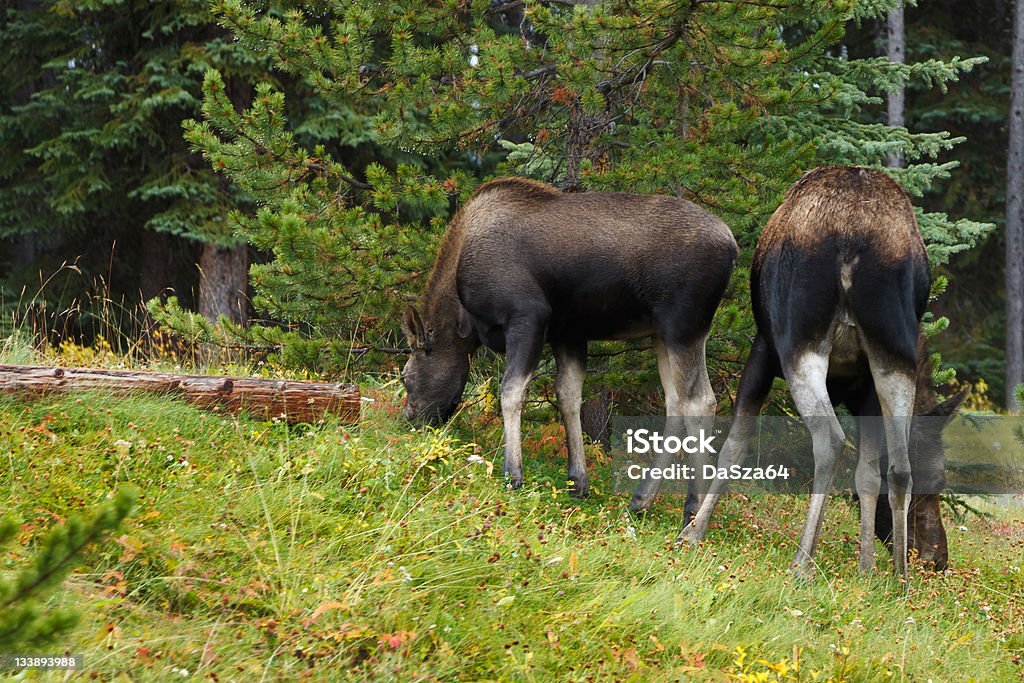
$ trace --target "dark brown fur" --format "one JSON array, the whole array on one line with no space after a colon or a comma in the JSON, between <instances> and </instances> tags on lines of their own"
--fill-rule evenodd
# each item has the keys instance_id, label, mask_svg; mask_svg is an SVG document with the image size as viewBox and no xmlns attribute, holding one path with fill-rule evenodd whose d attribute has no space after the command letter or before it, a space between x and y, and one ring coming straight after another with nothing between
<instances>
[{"instance_id":1,"label":"dark brown fur","mask_svg":"<svg viewBox=\"0 0 1024 683\"><path fill-rule=\"evenodd\" d=\"M871 245L874 256L884 265L924 253L924 246L908 196L902 186L890 177L862 167L830 166L815 169L806 173L787 191L783 202L767 223L759 239L753 267L758 270L766 256L777 252L782 243L789 243L809 252L819 251L823 245L838 242L853 242ZM852 193L857 195L856 202L848 201Z\"/></svg>"},{"instance_id":2,"label":"dark brown fur","mask_svg":"<svg viewBox=\"0 0 1024 683\"><path fill-rule=\"evenodd\" d=\"M862 458L858 470L858 488L869 492L877 483L881 464L865 453L889 453L881 481L888 479L888 502L895 507L907 505L908 484L941 477L941 434L912 433L910 416L922 408L913 404L917 393L923 401L935 392L915 390L931 380L918 351L919 321L926 307L930 279L925 251L910 199L898 183L882 173L859 167L831 166L810 171L789 189L783 202L769 220L759 240L751 271L751 294L758 331L741 380L733 424L723 454L742 461L753 426L751 419L759 413L775 376L785 376L799 410L811 430L814 443L816 492L829 492L844 436L831 405L845 403L856 416L888 415L887 419L861 421ZM919 532L919 544L912 538L903 539L938 565L945 563L945 544L936 499L922 499L908 514L908 530ZM818 495L813 499L793 569L810 573L826 499ZM881 508L888 510L891 530L893 516L884 495L861 495L863 515L861 568L866 571L873 565L873 529ZM713 487L706 504L681 537L693 542L703 537L720 489ZM950 414L957 404L946 403L933 410ZM896 569L905 574L905 561L895 557Z\"/></svg>"},{"instance_id":3,"label":"dark brown fur","mask_svg":"<svg viewBox=\"0 0 1024 683\"><path fill-rule=\"evenodd\" d=\"M469 354L481 344L509 356L501 392L506 424L506 472L517 487L522 481L519 447L519 413L525 388L545 342L550 343L559 368L556 388L569 439L570 477L578 494L587 492L587 483L579 424L579 391L588 340L653 335L663 348L669 409L677 415L713 415L714 401L703 360L703 343L730 274L738 248L727 226L712 214L689 202L674 197L605 193L565 194L546 184L512 177L485 183L456 215L442 243L419 308L409 307L403 317L403 328L414 351L402 375L408 391L406 414L411 420L438 423L448 419L459 402L468 374Z\"/></svg>"}]
</instances>

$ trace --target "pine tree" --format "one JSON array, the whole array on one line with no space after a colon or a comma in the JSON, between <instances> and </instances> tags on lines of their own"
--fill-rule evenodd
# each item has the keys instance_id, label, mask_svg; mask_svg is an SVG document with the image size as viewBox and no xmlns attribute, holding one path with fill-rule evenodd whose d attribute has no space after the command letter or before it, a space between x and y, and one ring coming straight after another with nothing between
<instances>
[{"instance_id":1,"label":"pine tree","mask_svg":"<svg viewBox=\"0 0 1024 683\"><path fill-rule=\"evenodd\" d=\"M28 652L51 643L74 627L78 619L78 613L69 609L44 609L45 599L75 566L83 551L90 545L100 541L110 532L117 528L130 512L137 498L137 491L128 487L120 489L113 499L100 505L90 519L73 514L62 524L53 528L42 540L27 565L10 579L0 579L0 653ZM0 522L0 546L7 545L16 535L21 526L13 518L2 518Z\"/></svg>"},{"instance_id":2,"label":"pine tree","mask_svg":"<svg viewBox=\"0 0 1024 683\"><path fill-rule=\"evenodd\" d=\"M234 213L234 223L256 244L273 252L275 260L252 271L261 309L297 325L289 342L305 349L304 358L320 361L326 338L341 338L369 344L383 344L404 298L417 293L453 199L461 202L487 168L456 162L501 154L497 172L529 175L574 189L664 192L690 197L722 215L749 251L760 226L800 171L828 162L883 166L888 153L902 153L909 166L891 171L916 196L948 176L955 164L931 161L962 140L942 131L913 133L864 118L885 92L904 82L943 87L984 60L959 58L895 64L883 58L850 59L837 48L848 25L885 14L892 2L712 2L572 3L448 1L428 6L408 1L319 3L316 8L267 11L234 0L214 4L216 16L250 49L271 54L280 69L305 77L330 106L359 112L361 129L383 153L405 155L403 160L344 165L324 150L301 147L288 129L283 98L269 86L260 87L250 106L239 112L224 95L222 79L211 75L204 84L204 121L189 124L186 137L219 170L260 200L256 217ZM920 217L936 264L973 243L986 226L923 212ZM738 297L719 317L720 345L744 339L753 323ZM741 357L745 349L723 349L725 356ZM284 335L264 332L287 346Z\"/></svg>"},{"instance_id":3,"label":"pine tree","mask_svg":"<svg viewBox=\"0 0 1024 683\"><path fill-rule=\"evenodd\" d=\"M925 211L968 217L998 226L977 247L934 269L934 275L948 279L949 285L937 307L950 318L950 332L933 338L934 347L942 353L943 361L955 367L959 381L988 384L991 399L1001 403L1004 396L1005 283L1003 226L1006 216L1007 125L1011 72L1013 5L1000 1L935 0L906 7L906 56L911 61L929 58L947 59L964 54L984 56L988 59L943 91L912 81L906 89L906 125L911 129L943 128L970 141L940 154L939 162L957 162L957 170L945 181L934 186L915 202ZM886 52L884 22L866 22L849 32L843 43L854 59ZM868 109L865 116L884 117L885 111Z\"/></svg>"}]
</instances>

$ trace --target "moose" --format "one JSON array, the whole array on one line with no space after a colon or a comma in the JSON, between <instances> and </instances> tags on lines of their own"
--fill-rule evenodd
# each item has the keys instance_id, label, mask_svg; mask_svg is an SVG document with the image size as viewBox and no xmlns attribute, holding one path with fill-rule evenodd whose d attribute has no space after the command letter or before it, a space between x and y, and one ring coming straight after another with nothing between
<instances>
[{"instance_id":1,"label":"moose","mask_svg":"<svg viewBox=\"0 0 1024 683\"><path fill-rule=\"evenodd\" d=\"M520 178L503 178L482 185L456 215L441 243L426 288L416 305L405 309L401 324L412 352L401 374L407 393L404 415L415 423L436 425L448 421L459 405L468 376L471 354L482 345L507 357L500 393L505 442L503 471L513 488L522 486L521 415L527 387L546 342L550 344L556 361L555 394L567 435L569 491L580 498L589 494L589 478L584 455L580 411L588 341L653 336L668 416L683 416L687 429L695 433L699 419L715 415L716 403L705 363L705 344L713 317L730 278L739 247L729 229L719 218L685 199L670 196L596 192L564 193L551 185ZM650 485L636 495L647 502L655 498Z\"/></svg>"},{"instance_id":2,"label":"moose","mask_svg":"<svg viewBox=\"0 0 1024 683\"><path fill-rule=\"evenodd\" d=\"M792 566L796 574L809 575L814 572L813 557L845 437L833 406L842 403L855 415L883 417L861 420L855 479L861 514L859 566L862 573L873 570L875 525L884 537L890 533L895 571L906 579L908 546L915 547L923 559L945 567L947 553L938 497L942 474L941 424L932 423L911 435L911 415L950 416L964 397L964 393L938 405L931 384L930 364L919 344L920 320L925 311L931 279L924 246L909 197L900 185L884 173L861 167L831 166L808 171L794 184L767 223L757 243L751 271L751 296L757 332L742 374L729 434L721 449L720 462L726 465L743 462L756 420L776 376L785 378L795 405L811 433L814 462L814 484L808 516ZM695 517L683 529L677 541L695 543L703 539L725 480L714 480ZM912 513L913 540L908 543L908 513ZM878 505L880 495L887 490L888 504ZM881 462L887 462L886 482L881 478ZM928 493L911 498L915 486Z\"/></svg>"}]
</instances>

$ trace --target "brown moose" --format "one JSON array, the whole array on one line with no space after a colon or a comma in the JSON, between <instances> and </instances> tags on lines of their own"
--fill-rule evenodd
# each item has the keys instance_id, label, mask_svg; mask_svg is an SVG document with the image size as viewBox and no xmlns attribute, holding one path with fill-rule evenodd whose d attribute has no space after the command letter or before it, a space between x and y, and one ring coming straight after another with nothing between
<instances>
[{"instance_id":1,"label":"brown moose","mask_svg":"<svg viewBox=\"0 0 1024 683\"><path fill-rule=\"evenodd\" d=\"M551 345L557 364L555 389L568 440L568 476L575 494L584 497L590 490L579 417L588 341L653 336L669 416L684 416L687 430L697 431L698 418L714 415L716 403L705 365L705 343L713 317L728 282L738 249L729 228L716 216L686 200L674 197L595 192L568 194L546 184L519 178L504 178L483 184L455 217L440 246L435 265L417 307L407 307L401 323L412 351L401 375L407 391L406 417L415 422L437 424L448 420L460 402L470 367L470 355L482 344L508 358L500 389L505 441L504 473L514 488L523 484L520 422L528 384L546 341ZM646 508L657 491L649 482L636 492L633 507Z\"/></svg>"},{"instance_id":2,"label":"brown moose","mask_svg":"<svg viewBox=\"0 0 1024 683\"><path fill-rule=\"evenodd\" d=\"M917 549L923 559L945 567L947 552L939 507L943 460L940 424L923 422L912 434L910 415L950 416L965 396L961 394L937 406L929 366L919 346L919 323L928 299L930 276L925 250L910 200L899 184L883 173L859 167L830 167L811 170L796 182L768 222L758 242L751 273L751 296L758 331L740 381L733 421L719 459L726 465L742 462L759 413L775 376L785 377L796 407L811 431L815 466L810 510L792 567L799 573L812 573L814 552L845 437L832 406L843 402L855 415L885 417L861 420L856 484L861 508L860 569L867 572L873 567L876 514L882 536L890 531L896 573L906 577L908 545ZM682 531L679 539L694 543L703 538L724 481L715 480L694 519ZM887 486L888 504L876 505ZM886 482L881 478L881 462L887 462ZM908 544L908 510L913 532Z\"/></svg>"}]
</instances>

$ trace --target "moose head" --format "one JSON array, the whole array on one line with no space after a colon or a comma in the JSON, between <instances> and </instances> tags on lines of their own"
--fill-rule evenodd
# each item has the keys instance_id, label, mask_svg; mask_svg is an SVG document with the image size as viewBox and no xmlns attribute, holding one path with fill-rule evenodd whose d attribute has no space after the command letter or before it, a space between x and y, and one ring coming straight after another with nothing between
<instances>
[{"instance_id":1,"label":"moose head","mask_svg":"<svg viewBox=\"0 0 1024 683\"><path fill-rule=\"evenodd\" d=\"M464 309L451 315L434 315L426 322L414 306L407 306L402 317L402 329L411 350L410 356L402 371L402 378L407 394L404 417L415 424L438 426L448 421L459 405L468 376L470 366L469 355L478 346L468 314Z\"/></svg>"}]
</instances>

